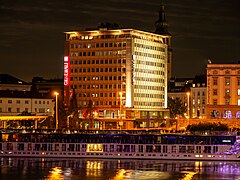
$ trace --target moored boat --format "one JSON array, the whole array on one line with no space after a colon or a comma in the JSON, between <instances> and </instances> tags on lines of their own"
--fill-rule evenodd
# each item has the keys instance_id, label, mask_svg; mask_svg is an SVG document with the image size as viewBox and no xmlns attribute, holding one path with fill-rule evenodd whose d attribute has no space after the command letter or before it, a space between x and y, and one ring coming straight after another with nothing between
<instances>
[{"instance_id":1,"label":"moored boat","mask_svg":"<svg viewBox=\"0 0 240 180\"><path fill-rule=\"evenodd\" d=\"M239 144L240 138L237 136L217 135L219 136L171 134L164 134L148 132L148 133L139 132L131 133L124 131L113 132L109 133L97 131L72 133L56 133L38 132L6 132L0 134L0 157L37 157L86 158L115 158L122 159L126 158L133 159L167 159L190 160L206 160L210 161L215 160L227 160L240 161L240 148Z\"/></svg>"}]
</instances>

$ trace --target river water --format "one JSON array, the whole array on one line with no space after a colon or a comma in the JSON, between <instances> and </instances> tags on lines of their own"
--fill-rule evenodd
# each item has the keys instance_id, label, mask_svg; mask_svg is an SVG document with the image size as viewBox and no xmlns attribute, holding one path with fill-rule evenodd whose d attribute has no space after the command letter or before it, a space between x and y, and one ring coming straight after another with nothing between
<instances>
[{"instance_id":1,"label":"river water","mask_svg":"<svg viewBox=\"0 0 240 180\"><path fill-rule=\"evenodd\" d=\"M36 158L0 158L0 180L74 180L146 180L218 180L240 180L240 162L225 162L219 161L215 162L199 161L191 161L163 160L134 160L102 159L78 159Z\"/></svg>"}]
</instances>

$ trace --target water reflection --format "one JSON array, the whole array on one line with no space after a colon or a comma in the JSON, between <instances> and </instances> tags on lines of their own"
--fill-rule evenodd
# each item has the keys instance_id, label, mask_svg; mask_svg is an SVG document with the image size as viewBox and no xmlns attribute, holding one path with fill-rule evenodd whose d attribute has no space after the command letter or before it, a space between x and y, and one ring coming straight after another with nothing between
<instances>
[{"instance_id":1,"label":"water reflection","mask_svg":"<svg viewBox=\"0 0 240 180\"><path fill-rule=\"evenodd\" d=\"M156 179L186 180L197 179L240 179L240 162L218 162L196 161L177 161L145 160L134 160L100 159L62 159L40 158L0 158L0 179L38 179L51 180L55 179L64 180L69 180L73 179L76 180L80 179L89 180L121 180L138 179L136 180L149 179L153 180Z\"/></svg>"}]
</instances>

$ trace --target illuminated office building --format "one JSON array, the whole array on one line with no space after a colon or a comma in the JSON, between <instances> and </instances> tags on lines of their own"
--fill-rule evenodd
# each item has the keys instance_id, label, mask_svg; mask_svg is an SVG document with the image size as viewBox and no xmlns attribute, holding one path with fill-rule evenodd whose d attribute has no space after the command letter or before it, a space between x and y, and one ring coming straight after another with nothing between
<instances>
[{"instance_id":1,"label":"illuminated office building","mask_svg":"<svg viewBox=\"0 0 240 180\"><path fill-rule=\"evenodd\" d=\"M134 127L134 120L150 118L148 119L165 118L167 111L167 62L168 46L164 42L165 36L133 29L117 29L104 27L97 30L93 30L66 32L65 46L64 51L64 102L68 106L73 88L77 97L77 103L82 112L88 105L89 101L92 101L95 110L96 120L101 120L106 119L113 124L112 120L116 120L123 119L128 120L125 127ZM155 126L153 121L151 126Z\"/></svg>"}]
</instances>

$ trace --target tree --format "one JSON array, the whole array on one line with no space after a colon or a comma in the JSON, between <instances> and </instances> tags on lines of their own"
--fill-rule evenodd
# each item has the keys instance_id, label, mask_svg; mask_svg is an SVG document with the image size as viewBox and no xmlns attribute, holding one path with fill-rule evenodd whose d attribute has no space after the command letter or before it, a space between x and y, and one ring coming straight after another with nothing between
<instances>
[{"instance_id":1,"label":"tree","mask_svg":"<svg viewBox=\"0 0 240 180\"><path fill-rule=\"evenodd\" d=\"M72 119L71 118L71 123L69 124L71 128L73 128L77 126L78 128L78 119L79 121L78 111L79 107L78 109L77 99L76 96L75 89L73 89L72 94L70 101L69 109L68 110L68 116L69 116L70 115ZM68 118L69 118L69 117L66 117Z\"/></svg>"},{"instance_id":2,"label":"tree","mask_svg":"<svg viewBox=\"0 0 240 180\"><path fill-rule=\"evenodd\" d=\"M170 116L171 118L175 118L178 114L179 115L183 117L184 117L184 115L187 111L187 107L185 106L183 101L179 98L174 98L176 99L170 98L168 96L168 107L170 111Z\"/></svg>"},{"instance_id":3,"label":"tree","mask_svg":"<svg viewBox=\"0 0 240 180\"><path fill-rule=\"evenodd\" d=\"M218 123L205 123L193 124L188 126L187 129L189 131L193 134L197 133L204 134L207 132L211 133L222 132L226 132L228 131L228 127L227 124L221 124L220 122Z\"/></svg>"},{"instance_id":4,"label":"tree","mask_svg":"<svg viewBox=\"0 0 240 180\"><path fill-rule=\"evenodd\" d=\"M94 116L93 112L95 111L95 108L94 108L92 100L89 100L89 102L86 110L83 115L85 118L87 122L88 120L89 124L89 128L92 129L94 126Z\"/></svg>"}]
</instances>

